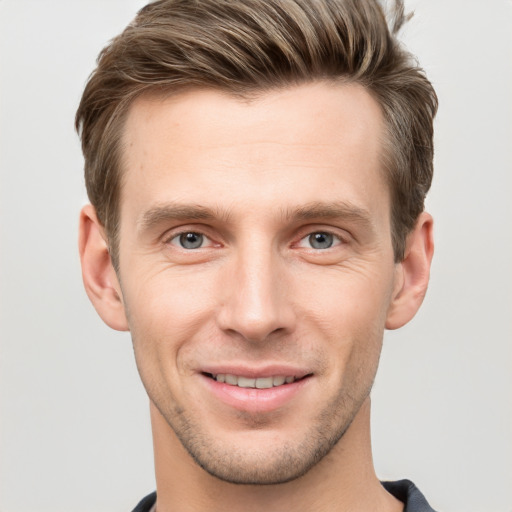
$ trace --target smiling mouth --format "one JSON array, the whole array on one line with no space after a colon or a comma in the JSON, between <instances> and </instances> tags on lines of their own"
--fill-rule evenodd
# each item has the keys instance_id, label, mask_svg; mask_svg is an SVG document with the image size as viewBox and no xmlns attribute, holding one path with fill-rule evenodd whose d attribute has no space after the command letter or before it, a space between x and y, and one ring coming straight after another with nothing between
<instances>
[{"instance_id":1,"label":"smiling mouth","mask_svg":"<svg viewBox=\"0 0 512 512\"><path fill-rule=\"evenodd\" d=\"M303 377L296 378L295 376L274 376L253 378L240 376L229 374L218 374L204 373L204 375L220 383L224 383L232 386L236 386L242 388L267 389L286 385L309 377L311 374L306 375Z\"/></svg>"}]
</instances>

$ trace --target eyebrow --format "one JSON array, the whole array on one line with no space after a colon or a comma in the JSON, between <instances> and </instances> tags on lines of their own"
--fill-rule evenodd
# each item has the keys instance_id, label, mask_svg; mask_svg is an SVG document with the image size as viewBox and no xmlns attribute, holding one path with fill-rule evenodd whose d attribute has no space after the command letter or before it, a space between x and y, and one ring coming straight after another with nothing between
<instances>
[{"instance_id":1,"label":"eyebrow","mask_svg":"<svg viewBox=\"0 0 512 512\"><path fill-rule=\"evenodd\" d=\"M341 201L339 202L315 202L309 203L294 210L287 210L285 213L285 218L295 220L304 221L318 219L344 219L368 227L372 226L371 216L369 211L349 202Z\"/></svg>"},{"instance_id":2,"label":"eyebrow","mask_svg":"<svg viewBox=\"0 0 512 512\"><path fill-rule=\"evenodd\" d=\"M205 220L222 219L227 221L230 216L229 212L216 211L200 205L185 205L169 203L170 204L159 205L151 208L143 213L137 223L139 231L146 231L164 222L173 221L198 220Z\"/></svg>"},{"instance_id":3,"label":"eyebrow","mask_svg":"<svg viewBox=\"0 0 512 512\"><path fill-rule=\"evenodd\" d=\"M371 228L372 224L370 212L349 202L342 201L336 202L318 202L308 203L296 208L282 208L280 211L282 219L288 222L294 222L330 219L341 219L358 224L362 227ZM139 231L150 230L164 222L175 221L206 220L214 220L230 222L232 212L218 208L209 208L195 204L179 204L169 203L155 206L144 212L137 223Z\"/></svg>"}]
</instances>

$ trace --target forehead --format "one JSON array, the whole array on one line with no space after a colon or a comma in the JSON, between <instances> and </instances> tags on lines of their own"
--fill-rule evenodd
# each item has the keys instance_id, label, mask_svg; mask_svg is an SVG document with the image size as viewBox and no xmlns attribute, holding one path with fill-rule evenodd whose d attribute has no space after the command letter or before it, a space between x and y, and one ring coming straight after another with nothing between
<instances>
[{"instance_id":1,"label":"forehead","mask_svg":"<svg viewBox=\"0 0 512 512\"><path fill-rule=\"evenodd\" d=\"M121 211L146 209L152 205L169 202L192 201L216 208L224 206L234 208L238 202L267 210L300 207L301 203L342 201L359 202L372 208L375 201L388 204L388 194L380 168L381 139L383 132L383 122L380 107L362 86L354 84L311 83L304 85L276 90L256 96L249 100L212 90L193 90L166 97L144 96L134 101L127 118L124 133L123 183L121 193Z\"/></svg>"}]
</instances>

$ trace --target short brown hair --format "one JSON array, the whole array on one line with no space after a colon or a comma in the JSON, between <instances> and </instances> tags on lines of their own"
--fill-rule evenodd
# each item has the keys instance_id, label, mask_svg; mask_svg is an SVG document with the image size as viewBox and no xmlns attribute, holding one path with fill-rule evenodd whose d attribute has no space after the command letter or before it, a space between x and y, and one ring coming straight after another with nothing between
<instances>
[{"instance_id":1,"label":"short brown hair","mask_svg":"<svg viewBox=\"0 0 512 512\"><path fill-rule=\"evenodd\" d=\"M107 234L114 266L118 268L118 237L122 150L121 143L124 121L129 108L135 98L148 91L171 92L186 88L217 88L239 96L317 80L344 80L361 84L380 104L385 120L383 163L391 193L392 239L396 262L403 259L406 238L424 207L424 199L430 187L433 171L433 121L437 108L437 99L434 89L410 54L397 42L396 33L406 19L401 0L394 3L394 23L390 29L377 0L158 0L142 8L133 22L100 53L96 68L89 78L76 115L76 128L81 135L85 164L85 178L88 195Z\"/></svg>"}]
</instances>

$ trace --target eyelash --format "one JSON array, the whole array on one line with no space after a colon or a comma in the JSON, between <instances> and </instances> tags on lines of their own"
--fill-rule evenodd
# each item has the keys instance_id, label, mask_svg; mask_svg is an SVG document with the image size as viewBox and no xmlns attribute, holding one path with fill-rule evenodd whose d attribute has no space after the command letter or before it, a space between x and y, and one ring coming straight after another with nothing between
<instances>
[{"instance_id":1,"label":"eyelash","mask_svg":"<svg viewBox=\"0 0 512 512\"><path fill-rule=\"evenodd\" d=\"M300 238L298 243L293 245L300 247L303 247L315 251L324 251L345 243L345 242L341 237L334 233L323 230L317 230L315 231L310 231L305 235ZM192 250L207 248L203 246L203 243L209 242L211 247L213 245L213 241L206 235L200 231L188 230L175 233L165 241L167 243L187 251L194 251ZM184 236L193 235L201 238L200 245L196 247L184 247ZM315 241L320 244L327 243L329 246L321 248L312 246ZM309 247L302 245L302 243L307 240L309 241ZM188 240L193 246L194 244L194 240ZM327 241L321 239L327 237ZM316 236L316 240L311 237Z\"/></svg>"},{"instance_id":2,"label":"eyelash","mask_svg":"<svg viewBox=\"0 0 512 512\"><path fill-rule=\"evenodd\" d=\"M199 231L190 230L188 231L184 231L174 234L169 238L167 239L166 243L173 245L185 250L193 250L203 248L203 243L205 240L211 243L213 242L208 236L203 233ZM183 246L182 242L184 237L188 235L194 235L202 238L201 245L198 247L192 247L188 248ZM177 243L173 243L176 239Z\"/></svg>"},{"instance_id":3,"label":"eyelash","mask_svg":"<svg viewBox=\"0 0 512 512\"><path fill-rule=\"evenodd\" d=\"M299 240L299 246L304 247L300 244L306 240L310 241L309 242L309 247L305 247L317 251L324 251L332 248L344 243L344 240L339 236L334 233L327 231L321 230L310 232L304 236ZM321 237L327 237L331 239L330 241L331 243L326 247L321 248L312 246L314 241L321 244L322 242ZM317 236L316 240L311 237Z\"/></svg>"}]
</instances>

